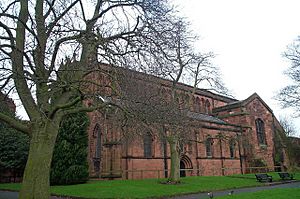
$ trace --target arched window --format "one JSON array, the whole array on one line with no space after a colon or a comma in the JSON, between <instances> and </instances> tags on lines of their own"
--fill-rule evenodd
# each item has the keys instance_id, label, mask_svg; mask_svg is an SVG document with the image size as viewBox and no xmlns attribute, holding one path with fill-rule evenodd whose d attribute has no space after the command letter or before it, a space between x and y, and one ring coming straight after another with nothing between
<instances>
[{"instance_id":1,"label":"arched window","mask_svg":"<svg viewBox=\"0 0 300 199\"><path fill-rule=\"evenodd\" d=\"M96 124L93 131L93 137L96 138L100 129L100 125L98 124Z\"/></svg>"},{"instance_id":2,"label":"arched window","mask_svg":"<svg viewBox=\"0 0 300 199\"><path fill-rule=\"evenodd\" d=\"M190 95L186 94L185 93L184 105L185 109L189 110L190 108Z\"/></svg>"},{"instance_id":3,"label":"arched window","mask_svg":"<svg viewBox=\"0 0 300 199\"><path fill-rule=\"evenodd\" d=\"M175 94L175 99L176 105L180 110L181 106L181 98L180 100L181 97L179 93L177 91Z\"/></svg>"},{"instance_id":4,"label":"arched window","mask_svg":"<svg viewBox=\"0 0 300 199\"><path fill-rule=\"evenodd\" d=\"M151 133L147 133L144 137L143 141L144 143L144 157L149 158L153 157L152 156L152 137Z\"/></svg>"},{"instance_id":5,"label":"arched window","mask_svg":"<svg viewBox=\"0 0 300 199\"><path fill-rule=\"evenodd\" d=\"M209 101L207 100L206 99L205 106L205 113L208 114L210 113L210 106L211 106Z\"/></svg>"},{"instance_id":6,"label":"arched window","mask_svg":"<svg viewBox=\"0 0 300 199\"><path fill-rule=\"evenodd\" d=\"M232 138L229 142L230 157L231 158L235 158L235 140L233 139Z\"/></svg>"},{"instance_id":7,"label":"arched window","mask_svg":"<svg viewBox=\"0 0 300 199\"><path fill-rule=\"evenodd\" d=\"M206 156L208 157L212 157L212 151L213 139L210 137L208 137L205 144L206 146Z\"/></svg>"},{"instance_id":8,"label":"arched window","mask_svg":"<svg viewBox=\"0 0 300 199\"><path fill-rule=\"evenodd\" d=\"M162 102L167 102L169 99L168 93L166 89L165 88L161 88L160 93L160 100L162 100Z\"/></svg>"},{"instance_id":9,"label":"arched window","mask_svg":"<svg viewBox=\"0 0 300 199\"><path fill-rule=\"evenodd\" d=\"M96 138L96 145L94 158L100 158L101 154L101 132L100 125L98 124L96 124L94 128L93 135L94 138Z\"/></svg>"},{"instance_id":10,"label":"arched window","mask_svg":"<svg viewBox=\"0 0 300 199\"><path fill-rule=\"evenodd\" d=\"M256 125L256 129L258 142L260 144L266 145L267 144L266 141L266 137L265 132L264 123L260 118L255 120Z\"/></svg>"},{"instance_id":11,"label":"arched window","mask_svg":"<svg viewBox=\"0 0 300 199\"><path fill-rule=\"evenodd\" d=\"M195 106L195 112L200 112L201 110L201 102L198 96L195 101L194 108Z\"/></svg>"},{"instance_id":12,"label":"arched window","mask_svg":"<svg viewBox=\"0 0 300 199\"><path fill-rule=\"evenodd\" d=\"M94 158L93 156L94 167L94 171L97 173L99 173L100 169L100 165L101 151L102 146L101 141L101 129L99 124L96 124L93 131L93 137L96 143L95 147Z\"/></svg>"}]
</instances>

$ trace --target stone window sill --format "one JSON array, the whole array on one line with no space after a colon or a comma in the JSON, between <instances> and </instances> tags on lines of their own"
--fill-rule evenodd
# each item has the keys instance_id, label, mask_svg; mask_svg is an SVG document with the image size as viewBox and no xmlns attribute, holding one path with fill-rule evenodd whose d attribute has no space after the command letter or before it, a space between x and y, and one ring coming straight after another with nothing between
<instances>
[{"instance_id":1,"label":"stone window sill","mask_svg":"<svg viewBox=\"0 0 300 199\"><path fill-rule=\"evenodd\" d=\"M265 150L267 149L267 145L263 144L258 145L260 146L260 149Z\"/></svg>"}]
</instances>

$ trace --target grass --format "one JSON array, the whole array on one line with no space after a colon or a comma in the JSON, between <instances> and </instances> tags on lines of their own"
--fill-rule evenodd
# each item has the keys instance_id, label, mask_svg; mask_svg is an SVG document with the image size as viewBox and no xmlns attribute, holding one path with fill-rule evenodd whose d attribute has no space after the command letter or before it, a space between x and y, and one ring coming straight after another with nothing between
<instances>
[{"instance_id":1,"label":"grass","mask_svg":"<svg viewBox=\"0 0 300 199\"><path fill-rule=\"evenodd\" d=\"M85 184L62 186L51 186L51 193L64 196L71 196L89 198L139 198L160 197L178 195L192 193L213 191L255 186L260 186L264 184L256 182L254 174L247 174L245 175L221 176L211 176L189 177L183 178L181 179L182 183L177 185L168 185L159 183L165 179L158 180L156 179L132 180L124 180L102 181L90 181ZM19 190L21 186L20 184L0 184L0 189L13 190ZM279 180L277 173L270 173L273 177L274 180Z\"/></svg>"},{"instance_id":2,"label":"grass","mask_svg":"<svg viewBox=\"0 0 300 199\"><path fill-rule=\"evenodd\" d=\"M250 193L244 193L236 195L234 195L218 197L218 199L254 199L252 198L259 199L296 199L300 198L300 189L298 188L287 188L283 189L277 189L267 190Z\"/></svg>"}]
</instances>

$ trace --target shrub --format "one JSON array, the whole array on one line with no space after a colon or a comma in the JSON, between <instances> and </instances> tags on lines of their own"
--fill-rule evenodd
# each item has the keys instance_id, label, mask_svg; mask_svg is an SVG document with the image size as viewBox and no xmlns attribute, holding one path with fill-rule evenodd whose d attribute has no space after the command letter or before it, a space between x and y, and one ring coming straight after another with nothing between
<instances>
[{"instance_id":1,"label":"shrub","mask_svg":"<svg viewBox=\"0 0 300 199\"><path fill-rule=\"evenodd\" d=\"M4 174L16 177L21 177L26 164L29 148L29 136L10 127L6 124L0 121L0 182L4 179L2 175ZM0 112L15 118L17 120L19 119L15 117L15 113L13 111L5 101L1 99L1 91L0 94ZM6 182L10 182L11 178L9 180Z\"/></svg>"},{"instance_id":2,"label":"shrub","mask_svg":"<svg viewBox=\"0 0 300 199\"><path fill-rule=\"evenodd\" d=\"M82 183L88 180L88 175L87 151L88 143L88 139L86 130L89 122L87 115L84 113L76 113L68 116L62 121L58 135L53 155L51 170L50 179L51 184L73 184Z\"/></svg>"}]
</instances>

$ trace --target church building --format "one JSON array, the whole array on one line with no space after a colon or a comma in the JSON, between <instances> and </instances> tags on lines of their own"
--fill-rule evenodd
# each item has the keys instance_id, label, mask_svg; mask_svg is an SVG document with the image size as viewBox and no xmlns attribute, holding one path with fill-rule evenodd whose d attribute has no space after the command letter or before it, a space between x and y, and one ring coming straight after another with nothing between
<instances>
[{"instance_id":1,"label":"church building","mask_svg":"<svg viewBox=\"0 0 300 199\"><path fill-rule=\"evenodd\" d=\"M186 115L196 124L193 128L186 128L186 135L194 141L184 143L181 150L180 161L181 176L226 175L257 172L261 169L272 171L276 170L275 160L274 137L276 130L281 128L272 110L256 92L246 99L240 100L218 94L202 89L194 90L191 86L180 83L176 85L176 93L181 104L190 104ZM88 159L90 176L95 178L124 179L163 178L168 177L170 170L170 145L159 136L157 132L146 133L133 137L130 142L123 141L121 130L116 120L105 112L96 111L89 114L90 124L88 131L89 140ZM171 94L172 81L137 72L129 71L125 81L134 83L137 91L142 86L142 93L153 87L159 88L161 95L167 96ZM108 95L112 93L113 82L103 73L94 73L90 78L98 81L100 86L106 84L111 86L104 86L99 90L95 87L89 88L91 92L99 92L104 99L117 99ZM288 160L283 150L282 165L287 166ZM87 107L94 101L85 101Z\"/></svg>"}]
</instances>

